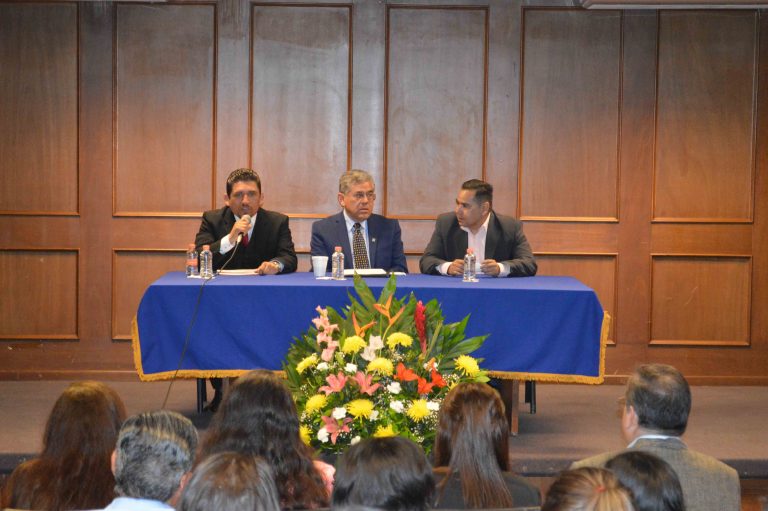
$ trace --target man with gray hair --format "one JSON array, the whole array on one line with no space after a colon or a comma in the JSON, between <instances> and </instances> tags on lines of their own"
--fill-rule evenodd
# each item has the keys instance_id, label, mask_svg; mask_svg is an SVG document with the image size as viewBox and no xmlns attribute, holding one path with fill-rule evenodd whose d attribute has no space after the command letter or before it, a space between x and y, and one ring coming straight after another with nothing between
<instances>
[{"instance_id":1,"label":"man with gray hair","mask_svg":"<svg viewBox=\"0 0 768 511\"><path fill-rule=\"evenodd\" d=\"M139 511L171 509L191 472L198 441L198 433L190 420L175 412L160 410L132 416L125 421L120 430L115 451L112 456L112 469L116 480L115 491L118 496L104 509L112 511Z\"/></svg>"},{"instance_id":2,"label":"man with gray hair","mask_svg":"<svg viewBox=\"0 0 768 511\"><path fill-rule=\"evenodd\" d=\"M691 407L691 392L686 379L675 367L663 364L648 364L639 366L629 378L622 407L621 430L628 445L627 450L641 450L658 456L671 466L680 479L686 511L737 511L741 508L740 484L738 474L733 468L710 456L689 449L680 438L685 431ZM601 467L618 453L607 453L576 462L571 467Z\"/></svg>"},{"instance_id":3,"label":"man with gray hair","mask_svg":"<svg viewBox=\"0 0 768 511\"><path fill-rule=\"evenodd\" d=\"M340 246L345 256L344 263L346 269L361 269L376 268L390 271L407 272L407 265L404 253L399 222L373 213L374 204L376 197L373 176L362 170L352 170L342 175L339 182L338 202L342 209L339 213L313 223L311 239L311 256L328 256L327 272L331 270L331 256L336 246Z\"/></svg>"}]
</instances>

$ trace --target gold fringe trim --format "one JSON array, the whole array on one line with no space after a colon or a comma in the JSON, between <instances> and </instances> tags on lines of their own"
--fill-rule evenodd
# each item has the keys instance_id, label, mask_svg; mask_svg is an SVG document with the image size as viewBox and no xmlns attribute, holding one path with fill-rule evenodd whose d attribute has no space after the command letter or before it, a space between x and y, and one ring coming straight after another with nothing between
<instances>
[{"instance_id":1,"label":"gold fringe trim","mask_svg":"<svg viewBox=\"0 0 768 511\"><path fill-rule=\"evenodd\" d=\"M599 372L598 376L571 375L565 374L545 373L512 372L502 371L488 371L488 375L495 378L506 379L526 380L557 383L574 383L598 385L604 383L605 360L606 346L612 318L605 310L601 328L600 339Z\"/></svg>"}]
</instances>

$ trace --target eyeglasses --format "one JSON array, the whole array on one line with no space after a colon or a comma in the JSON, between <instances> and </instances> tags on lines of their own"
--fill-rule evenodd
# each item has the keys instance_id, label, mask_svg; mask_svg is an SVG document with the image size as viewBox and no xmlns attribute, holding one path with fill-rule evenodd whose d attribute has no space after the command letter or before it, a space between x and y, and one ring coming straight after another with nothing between
<instances>
[{"instance_id":1,"label":"eyeglasses","mask_svg":"<svg viewBox=\"0 0 768 511\"><path fill-rule=\"evenodd\" d=\"M358 192L351 194L352 198L357 201L361 201L366 198L371 201L375 200L376 196L375 192Z\"/></svg>"}]
</instances>

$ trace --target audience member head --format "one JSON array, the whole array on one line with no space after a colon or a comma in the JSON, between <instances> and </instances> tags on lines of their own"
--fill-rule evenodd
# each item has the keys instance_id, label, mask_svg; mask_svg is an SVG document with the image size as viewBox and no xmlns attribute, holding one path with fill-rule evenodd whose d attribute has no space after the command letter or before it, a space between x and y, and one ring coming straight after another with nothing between
<instances>
[{"instance_id":1,"label":"audience member head","mask_svg":"<svg viewBox=\"0 0 768 511\"><path fill-rule=\"evenodd\" d=\"M187 476L192 467L198 439L197 431L190 420L175 412L160 410L135 415L127 419L121 427L113 460L117 494L121 496L165 502L169 502L182 487Z\"/></svg>"},{"instance_id":2,"label":"audience member head","mask_svg":"<svg viewBox=\"0 0 768 511\"><path fill-rule=\"evenodd\" d=\"M261 456L267 461L272 469L282 508L321 507L328 505L328 494L321 475L313 464L312 451L300 438L298 414L291 394L282 379L268 371L252 371L236 380L229 389L205 436L198 457L199 461L217 452L232 451L252 456Z\"/></svg>"},{"instance_id":3,"label":"audience member head","mask_svg":"<svg viewBox=\"0 0 768 511\"><path fill-rule=\"evenodd\" d=\"M382 509L389 511L423 511L429 507L434 493L434 481L431 468L421 447L404 437L367 438L350 447L338 460L331 506L335 509L362 506Z\"/></svg>"},{"instance_id":4,"label":"audience member head","mask_svg":"<svg viewBox=\"0 0 768 511\"><path fill-rule=\"evenodd\" d=\"M512 507L512 498L501 472L509 470L509 453L508 448L509 426L504 413L504 405L498 393L490 386L479 383L462 383L451 389L444 400L440 410L434 453L435 466L449 466L451 470L440 485L441 489L452 473L457 473L461 479L462 493L466 506L473 508L497 508Z\"/></svg>"},{"instance_id":5,"label":"audience member head","mask_svg":"<svg viewBox=\"0 0 768 511\"><path fill-rule=\"evenodd\" d=\"M626 399L622 421L623 434L629 442L646 433L656 433L668 435L679 436L685 432L691 407L691 394L689 386L683 375L673 366L661 364L646 364L638 367L628 380L625 398Z\"/></svg>"},{"instance_id":6,"label":"audience member head","mask_svg":"<svg viewBox=\"0 0 768 511\"><path fill-rule=\"evenodd\" d=\"M271 470L266 461L261 458L232 452L223 452L215 454L204 460L196 467L182 493L177 507L178 511L280 511L277 492Z\"/></svg>"},{"instance_id":7,"label":"audience member head","mask_svg":"<svg viewBox=\"0 0 768 511\"><path fill-rule=\"evenodd\" d=\"M110 467L110 457L114 447L120 426L125 417L125 408L119 396L113 389L102 383L94 381L83 381L70 384L55 402L46 424L43 439L43 447L40 457L26 462L10 477L4 496L9 496L8 502L3 501L3 506L26 509L45 509L49 511L101 508L110 502L114 495L114 480Z\"/></svg>"},{"instance_id":8,"label":"audience member head","mask_svg":"<svg viewBox=\"0 0 768 511\"><path fill-rule=\"evenodd\" d=\"M621 485L616 477L608 470L601 468L585 467L562 472L549 489L540 511L635 511L632 502L629 491Z\"/></svg>"},{"instance_id":9,"label":"audience member head","mask_svg":"<svg viewBox=\"0 0 768 511\"><path fill-rule=\"evenodd\" d=\"M607 462L605 466L614 473L622 485L630 491L636 511L685 511L683 492L677 475L670 465L660 458L652 454L636 450L621 453Z\"/></svg>"}]
</instances>

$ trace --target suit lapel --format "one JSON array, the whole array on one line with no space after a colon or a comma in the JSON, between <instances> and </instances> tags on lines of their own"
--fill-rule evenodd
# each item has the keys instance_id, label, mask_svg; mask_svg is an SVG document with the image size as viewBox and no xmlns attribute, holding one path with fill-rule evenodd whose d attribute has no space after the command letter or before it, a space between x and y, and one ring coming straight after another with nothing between
<instances>
[{"instance_id":1,"label":"suit lapel","mask_svg":"<svg viewBox=\"0 0 768 511\"><path fill-rule=\"evenodd\" d=\"M485 259L496 259L495 254L500 235L500 229L497 223L497 219L493 211L489 220L485 246Z\"/></svg>"},{"instance_id":2,"label":"suit lapel","mask_svg":"<svg viewBox=\"0 0 768 511\"><path fill-rule=\"evenodd\" d=\"M350 269L354 267L353 262L353 253L350 246L348 233L347 231L345 218L343 212L336 215L335 220L337 224L337 236L341 241L342 250L345 255L345 260L344 265L346 269Z\"/></svg>"},{"instance_id":3,"label":"suit lapel","mask_svg":"<svg viewBox=\"0 0 768 511\"><path fill-rule=\"evenodd\" d=\"M379 239L381 228L378 217L371 215L367 221L368 230L369 260L369 264L370 268L377 268L377 258Z\"/></svg>"},{"instance_id":4,"label":"suit lapel","mask_svg":"<svg viewBox=\"0 0 768 511\"><path fill-rule=\"evenodd\" d=\"M468 247L468 234L459 225L454 216L452 227L455 235L451 236L453 246L452 247L455 260L456 259L463 259Z\"/></svg>"}]
</instances>

